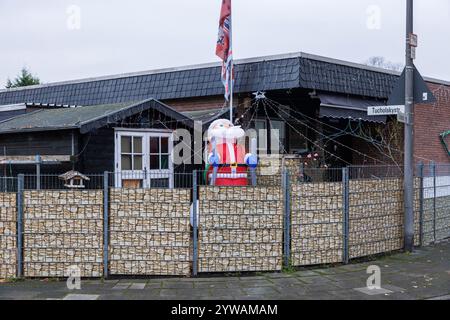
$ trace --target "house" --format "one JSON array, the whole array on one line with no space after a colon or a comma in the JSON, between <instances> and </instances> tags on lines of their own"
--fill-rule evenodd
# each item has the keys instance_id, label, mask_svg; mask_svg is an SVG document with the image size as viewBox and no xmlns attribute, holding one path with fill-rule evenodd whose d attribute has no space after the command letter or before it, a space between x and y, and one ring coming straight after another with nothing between
<instances>
[{"instance_id":1,"label":"house","mask_svg":"<svg viewBox=\"0 0 450 320\"><path fill-rule=\"evenodd\" d=\"M5 173L14 175L21 172L34 172L37 154L40 158L43 172L62 173L73 169L84 173L129 172L123 180L137 181L141 185L170 185L174 183L171 174L175 172L187 172L204 167L197 161L194 143L191 143L192 151L185 163L174 164L171 155L178 142L173 140L173 131L182 128L195 135L195 124L201 121L201 132L214 120L227 115L228 109L224 103L219 63L208 64L159 70L1 90L0 95L0 118L2 106L22 105L21 114L9 115L0 122L0 165ZM402 163L402 131L394 116L367 116L367 106L386 104L387 99L399 77L399 73L391 71L303 53L296 53L236 61L235 107L233 111L236 121L245 128L262 129L258 144L260 151L274 149L273 145L278 144L281 155L294 158L314 153L319 156L321 164L335 167L365 164L380 165ZM450 159L440 140L440 133L450 130L450 82L434 79L424 78L439 101L432 105L416 105L415 150L416 161L435 161L449 164ZM276 137L270 129L278 130Z\"/></svg>"}]
</instances>

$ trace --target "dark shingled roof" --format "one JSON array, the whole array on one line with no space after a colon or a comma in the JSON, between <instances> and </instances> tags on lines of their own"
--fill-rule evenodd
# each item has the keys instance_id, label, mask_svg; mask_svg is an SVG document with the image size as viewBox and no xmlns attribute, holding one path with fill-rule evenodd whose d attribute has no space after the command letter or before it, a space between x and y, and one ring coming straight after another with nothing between
<instances>
[{"instance_id":1,"label":"dark shingled roof","mask_svg":"<svg viewBox=\"0 0 450 320\"><path fill-rule=\"evenodd\" d=\"M193 66L90 79L49 84L18 89L0 90L0 105L31 102L79 105L98 105L142 100L152 98L160 100L193 97L221 95L224 91L220 77L221 68L218 63L205 65ZM337 60L300 53L258 58L236 61L236 79L235 92L244 93L262 90L269 90L303 88L386 99L390 93L398 76L398 73Z\"/></svg>"},{"instance_id":2,"label":"dark shingled roof","mask_svg":"<svg viewBox=\"0 0 450 320\"><path fill-rule=\"evenodd\" d=\"M72 129L79 129L82 134L104 126L110 123L114 123L125 118L149 109L157 110L163 114L190 127L194 127L194 121L202 121L202 125L207 125L214 120L228 112L228 108L222 109L185 112L179 112L164 104L154 99L150 99L138 102L129 102L79 107L49 108L36 111L20 115L10 119L0 122L0 134L33 131L46 131Z\"/></svg>"}]
</instances>

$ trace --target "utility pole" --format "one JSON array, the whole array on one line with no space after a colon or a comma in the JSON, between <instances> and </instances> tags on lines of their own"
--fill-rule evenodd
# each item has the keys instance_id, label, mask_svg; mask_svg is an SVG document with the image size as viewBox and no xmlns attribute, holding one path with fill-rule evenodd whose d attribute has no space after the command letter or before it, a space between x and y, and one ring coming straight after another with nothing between
<instances>
[{"instance_id":1,"label":"utility pole","mask_svg":"<svg viewBox=\"0 0 450 320\"><path fill-rule=\"evenodd\" d=\"M405 88L405 121L404 144L404 206L405 210L404 223L404 244L406 252L412 252L414 244L414 163L413 151L414 135L413 129L414 123L414 65L413 60L415 56L415 45L412 40L413 38L413 0L407 0L406 38L406 71L405 75L406 79Z\"/></svg>"}]
</instances>

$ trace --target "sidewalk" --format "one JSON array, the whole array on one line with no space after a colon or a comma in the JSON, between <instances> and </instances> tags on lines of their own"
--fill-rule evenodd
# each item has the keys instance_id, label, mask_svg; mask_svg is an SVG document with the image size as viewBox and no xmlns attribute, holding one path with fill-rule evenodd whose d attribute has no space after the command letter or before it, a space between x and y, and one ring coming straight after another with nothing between
<instances>
[{"instance_id":1,"label":"sidewalk","mask_svg":"<svg viewBox=\"0 0 450 320\"><path fill-rule=\"evenodd\" d=\"M327 268L303 270L290 273L273 273L254 276L215 277L211 278L202 277L195 279L186 278L125 280L82 280L82 290L68 291L65 281L45 281L29 280L10 283L0 283L0 299L27 299L54 300L64 299L69 300L90 299L94 300L111 299L144 299L193 300L224 299L237 300L268 299L273 300L300 299L441 299L450 300L450 241L435 246L419 249L412 254L398 254L370 262ZM381 290L369 291L366 288L367 275L366 270L369 265L378 265L381 269Z\"/></svg>"}]
</instances>

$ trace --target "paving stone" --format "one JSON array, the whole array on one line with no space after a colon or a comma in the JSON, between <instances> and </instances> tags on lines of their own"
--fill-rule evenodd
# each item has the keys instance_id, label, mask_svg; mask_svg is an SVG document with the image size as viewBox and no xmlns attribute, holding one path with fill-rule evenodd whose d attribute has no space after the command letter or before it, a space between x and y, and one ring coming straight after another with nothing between
<instances>
[{"instance_id":1,"label":"paving stone","mask_svg":"<svg viewBox=\"0 0 450 320\"><path fill-rule=\"evenodd\" d=\"M318 276L318 273L315 272L311 270L302 270L304 271L299 271L294 273L293 275L299 277L305 277Z\"/></svg>"},{"instance_id":2,"label":"paving stone","mask_svg":"<svg viewBox=\"0 0 450 320\"><path fill-rule=\"evenodd\" d=\"M283 298L287 296L294 297L297 299L301 299L306 293L307 292L306 288L301 286L291 287L282 287L274 286L276 287L272 287L279 292L280 292L280 295L279 296Z\"/></svg>"},{"instance_id":3,"label":"paving stone","mask_svg":"<svg viewBox=\"0 0 450 320\"><path fill-rule=\"evenodd\" d=\"M382 287L385 289L389 290L393 292L403 292L407 291L403 288L392 285L383 285Z\"/></svg>"},{"instance_id":4,"label":"paving stone","mask_svg":"<svg viewBox=\"0 0 450 320\"><path fill-rule=\"evenodd\" d=\"M375 289L370 289L366 287L361 287L363 288L357 288L353 289L364 294L372 296L375 295L379 295L392 293L394 292L383 288Z\"/></svg>"},{"instance_id":5,"label":"paving stone","mask_svg":"<svg viewBox=\"0 0 450 320\"><path fill-rule=\"evenodd\" d=\"M177 296L177 290L175 289L161 289L159 292L159 296L162 297L167 297L176 298Z\"/></svg>"},{"instance_id":6,"label":"paving stone","mask_svg":"<svg viewBox=\"0 0 450 320\"><path fill-rule=\"evenodd\" d=\"M291 278L295 276L290 274L284 273L270 273L265 275L265 278L272 279L276 279L283 278L281 279L287 278Z\"/></svg>"},{"instance_id":7,"label":"paving stone","mask_svg":"<svg viewBox=\"0 0 450 320\"><path fill-rule=\"evenodd\" d=\"M450 294L448 295L447 295L431 298L427 300L450 300Z\"/></svg>"},{"instance_id":8,"label":"paving stone","mask_svg":"<svg viewBox=\"0 0 450 320\"><path fill-rule=\"evenodd\" d=\"M227 289L215 288L213 289L212 289L207 290L209 291L203 292L203 294L207 294L212 297L230 295L239 297L240 296L247 293L242 289L238 288L234 289Z\"/></svg>"},{"instance_id":9,"label":"paving stone","mask_svg":"<svg viewBox=\"0 0 450 320\"><path fill-rule=\"evenodd\" d=\"M194 283L192 282L175 282L171 281L169 282L163 281L162 286L162 288L167 289L187 288L194 288Z\"/></svg>"},{"instance_id":10,"label":"paving stone","mask_svg":"<svg viewBox=\"0 0 450 320\"><path fill-rule=\"evenodd\" d=\"M146 283L134 283L128 288L131 290L142 290L146 287Z\"/></svg>"},{"instance_id":11,"label":"paving stone","mask_svg":"<svg viewBox=\"0 0 450 320\"><path fill-rule=\"evenodd\" d=\"M348 270L340 268L341 267L329 267L331 268L324 269L320 269L314 270L314 272L320 275L333 275L337 274L346 273L348 272Z\"/></svg>"},{"instance_id":12,"label":"paving stone","mask_svg":"<svg viewBox=\"0 0 450 320\"><path fill-rule=\"evenodd\" d=\"M341 280L333 282L334 285L339 288L344 289L351 289L361 287L362 285L366 285L366 280L354 279L349 279L345 280Z\"/></svg>"},{"instance_id":13,"label":"paving stone","mask_svg":"<svg viewBox=\"0 0 450 320\"><path fill-rule=\"evenodd\" d=\"M433 299L446 300L450 298L450 242L443 246L430 248L425 255L415 255L412 261L403 258L389 261L385 259L358 265L342 266L336 268L346 268L344 272L329 269L303 270L292 273L273 273L255 276L230 276L206 278L189 278L114 280L86 280L82 282L82 290L72 292L67 290L65 278L57 281L30 280L0 284L0 299L62 299L67 297L73 299L95 297L99 299L130 300L138 299L183 300L210 300L227 299L246 300L253 299L264 300L309 299L332 300L336 299L355 300L390 300ZM375 292L379 294L370 295L354 289L366 289L366 282L369 275L365 271L368 264L379 265L382 269L382 288L389 291Z\"/></svg>"},{"instance_id":14,"label":"paving stone","mask_svg":"<svg viewBox=\"0 0 450 320\"><path fill-rule=\"evenodd\" d=\"M272 295L275 299L278 295L279 297L280 292L276 290L272 287L254 287L252 288L243 288L243 290L246 294L251 295L265 296Z\"/></svg>"},{"instance_id":15,"label":"paving stone","mask_svg":"<svg viewBox=\"0 0 450 320\"><path fill-rule=\"evenodd\" d=\"M299 279L297 278L292 277L294 278L285 278L271 279L271 281L275 286L288 287L295 287L300 285L304 283Z\"/></svg>"},{"instance_id":16,"label":"paving stone","mask_svg":"<svg viewBox=\"0 0 450 320\"><path fill-rule=\"evenodd\" d=\"M315 285L322 284L327 284L332 282L334 281L330 278L323 276L314 276L316 277L311 277L299 278L300 282L307 284L317 284Z\"/></svg>"},{"instance_id":17,"label":"paving stone","mask_svg":"<svg viewBox=\"0 0 450 320\"><path fill-rule=\"evenodd\" d=\"M244 279L241 279L241 281L239 283L241 287L268 287L273 286L273 282L270 281L266 279L261 279L255 280L248 278Z\"/></svg>"},{"instance_id":18,"label":"paving stone","mask_svg":"<svg viewBox=\"0 0 450 320\"><path fill-rule=\"evenodd\" d=\"M128 289L131 285L131 283L119 283L117 284L111 289L116 290L124 290Z\"/></svg>"},{"instance_id":19,"label":"paving stone","mask_svg":"<svg viewBox=\"0 0 450 320\"><path fill-rule=\"evenodd\" d=\"M80 294L68 294L61 300L97 300L99 297L99 295Z\"/></svg>"},{"instance_id":20,"label":"paving stone","mask_svg":"<svg viewBox=\"0 0 450 320\"><path fill-rule=\"evenodd\" d=\"M227 282L219 282L215 283L207 282L195 282L194 284L194 288L212 289L213 288L227 288L229 287Z\"/></svg>"}]
</instances>

